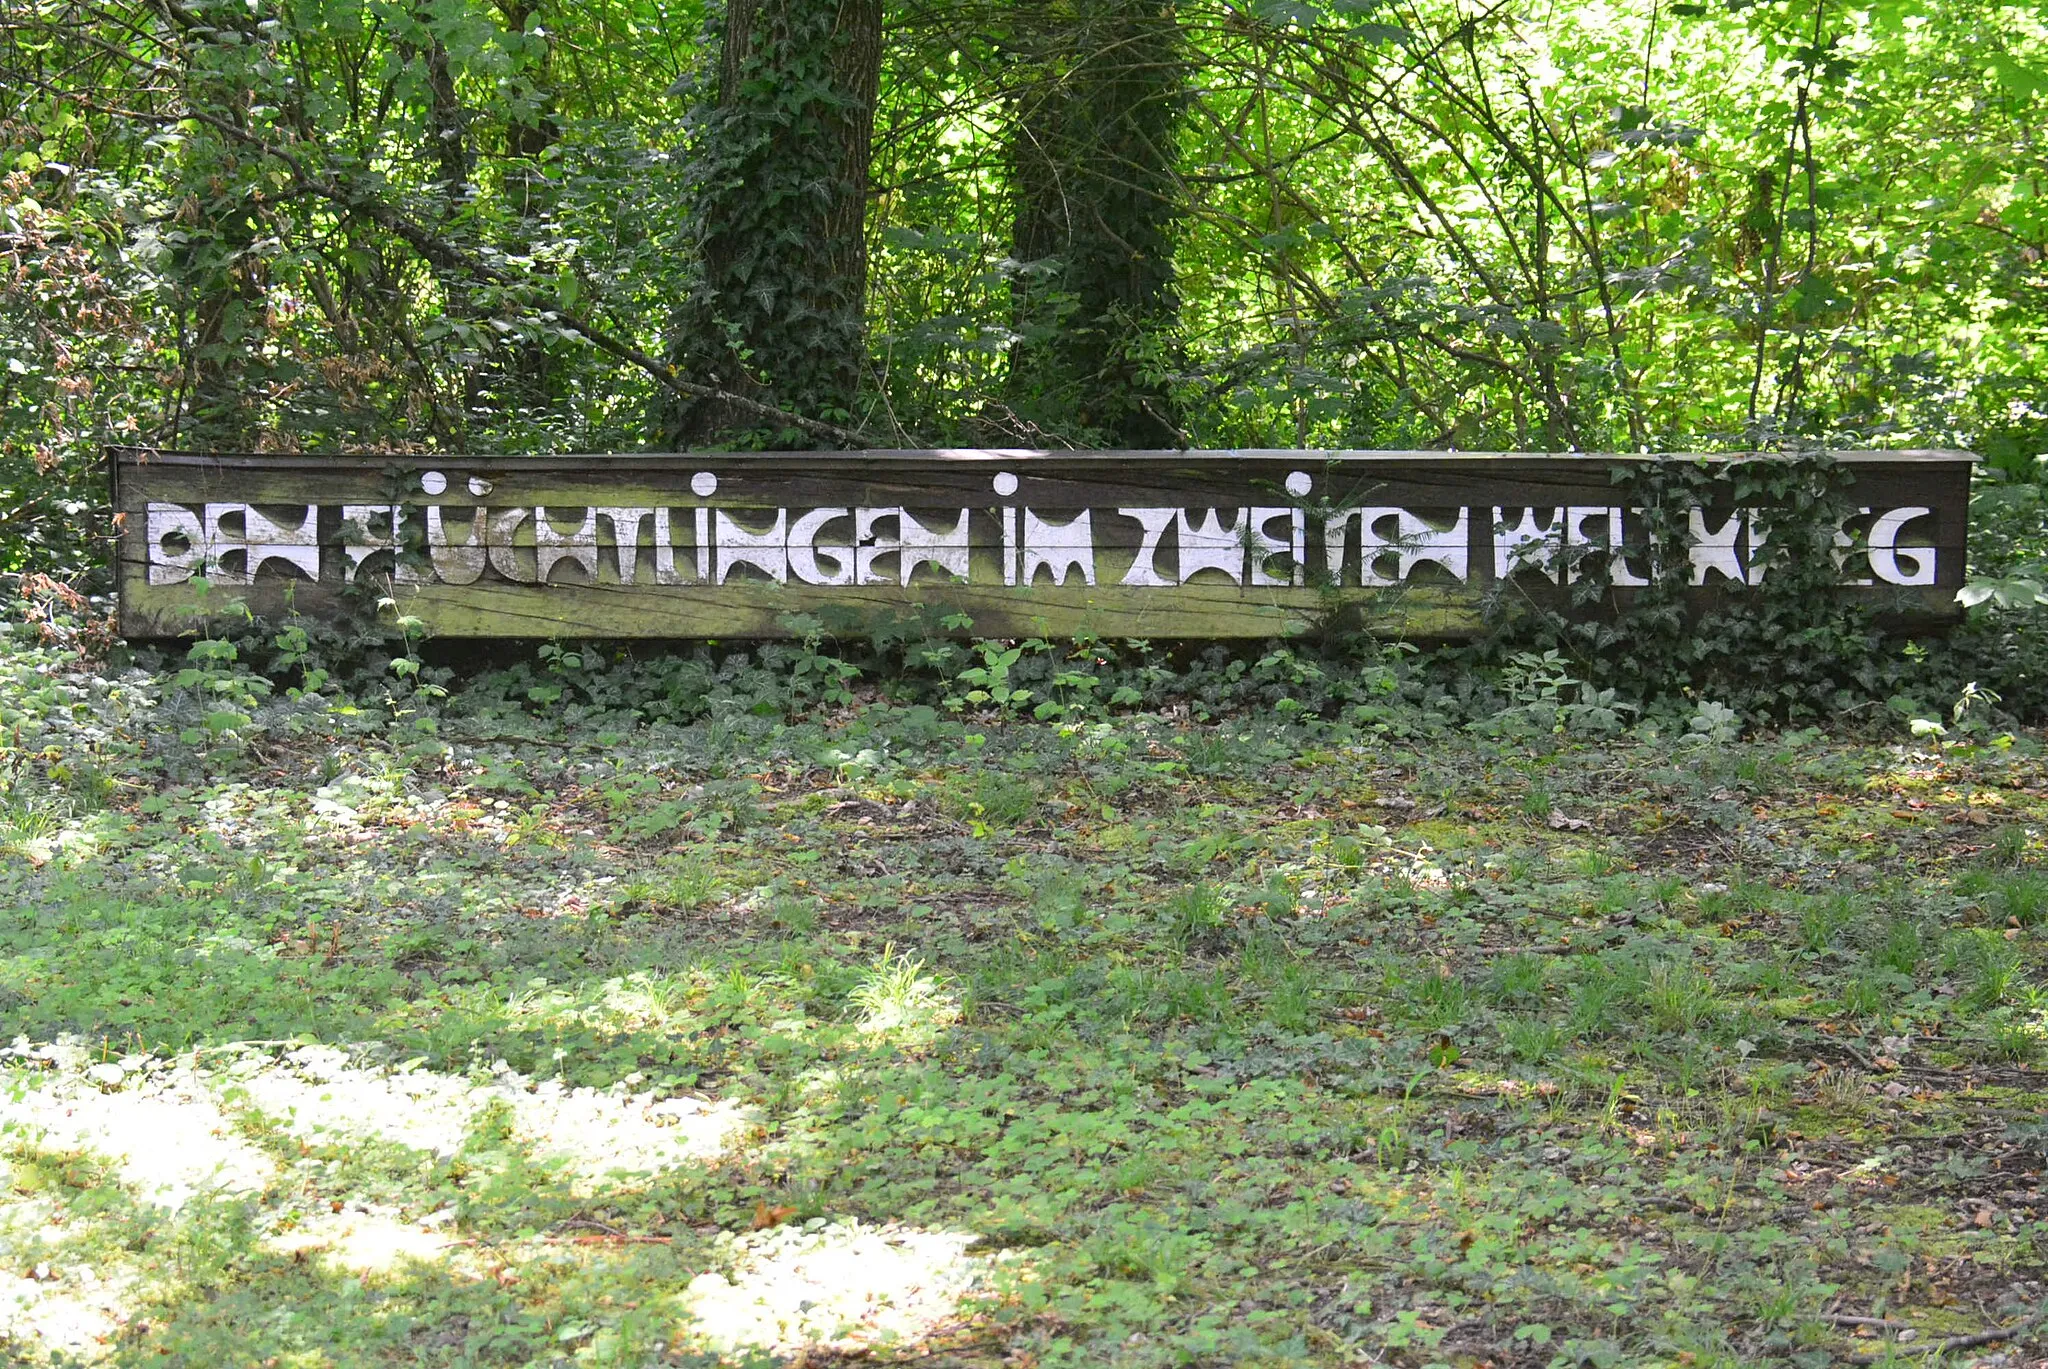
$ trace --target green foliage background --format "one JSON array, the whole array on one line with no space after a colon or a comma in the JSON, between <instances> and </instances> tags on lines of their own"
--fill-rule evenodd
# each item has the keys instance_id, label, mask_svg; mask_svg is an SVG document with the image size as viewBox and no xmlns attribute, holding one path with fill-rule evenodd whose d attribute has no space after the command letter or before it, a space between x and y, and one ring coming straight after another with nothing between
<instances>
[{"instance_id":1,"label":"green foliage background","mask_svg":"<svg viewBox=\"0 0 2048 1369\"><path fill-rule=\"evenodd\" d=\"M846 429L881 445L1007 440L1097 446L1131 425L1061 392L1070 375L1032 362L1034 337L1105 317L1118 269L1132 280L1110 363L1194 444L1682 449L1766 443L1968 443L2017 473L2042 449L2043 218L2039 134L2048 44L2036 9L1941 0L1572 6L1295 0L1154 6L888 5L868 211L867 340ZM15 527L46 543L66 541L86 464L107 439L278 448L639 449L664 441L657 381L627 357L691 356L686 302L702 276L704 177L732 168L706 110L720 15L691 0L486 4L474 0L22 1L0 19L0 258L6 263L0 429ZM1126 197L1129 262L1101 261L1099 235L1033 259L1030 222L1065 166L1078 201ZM817 89L801 75L758 74L747 137L817 116Z\"/></svg>"}]
</instances>

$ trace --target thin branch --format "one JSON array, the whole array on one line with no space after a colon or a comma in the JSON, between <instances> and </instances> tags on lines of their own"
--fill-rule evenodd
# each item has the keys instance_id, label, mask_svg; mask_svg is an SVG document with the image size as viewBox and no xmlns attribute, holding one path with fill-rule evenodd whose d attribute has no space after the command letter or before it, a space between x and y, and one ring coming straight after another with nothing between
<instances>
[{"instance_id":1,"label":"thin branch","mask_svg":"<svg viewBox=\"0 0 2048 1369\"><path fill-rule=\"evenodd\" d=\"M726 404L754 417L794 427L810 435L850 446L863 445L860 433L715 387L683 379L672 367L604 329L422 225L383 200L317 173L290 151L205 110L191 107L180 114L165 114L98 103L71 91L59 92L92 112L168 127L187 119L206 125L227 138L277 160L290 171L298 185L352 216L369 220L405 242L420 258L444 271L459 272L485 283L536 294L553 307L539 310L541 318L644 373L665 389L681 396ZM140 60L109 44L80 35L95 46L132 64Z\"/></svg>"}]
</instances>

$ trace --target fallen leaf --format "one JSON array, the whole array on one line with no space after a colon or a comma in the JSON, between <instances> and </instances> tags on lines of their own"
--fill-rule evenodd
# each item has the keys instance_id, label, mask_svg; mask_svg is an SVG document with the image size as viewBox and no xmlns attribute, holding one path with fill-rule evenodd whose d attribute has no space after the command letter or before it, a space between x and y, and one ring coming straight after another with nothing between
<instances>
[{"instance_id":1,"label":"fallen leaf","mask_svg":"<svg viewBox=\"0 0 2048 1369\"><path fill-rule=\"evenodd\" d=\"M751 1229L758 1231L778 1226L795 1215L798 1209L788 1206L770 1206L764 1201L758 1202L750 1223Z\"/></svg>"},{"instance_id":2,"label":"fallen leaf","mask_svg":"<svg viewBox=\"0 0 2048 1369\"><path fill-rule=\"evenodd\" d=\"M1548 819L1548 826L1554 830L1568 830L1575 831L1588 829L1591 825L1589 821L1570 817L1561 810L1553 808Z\"/></svg>"}]
</instances>

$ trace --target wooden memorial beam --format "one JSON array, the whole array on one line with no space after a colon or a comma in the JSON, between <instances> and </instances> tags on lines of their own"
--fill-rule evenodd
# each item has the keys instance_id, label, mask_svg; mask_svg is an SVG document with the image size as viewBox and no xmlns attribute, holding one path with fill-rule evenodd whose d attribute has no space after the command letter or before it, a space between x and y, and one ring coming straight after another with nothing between
<instances>
[{"instance_id":1,"label":"wooden memorial beam","mask_svg":"<svg viewBox=\"0 0 2048 1369\"><path fill-rule=\"evenodd\" d=\"M1645 583L1652 569L1608 548L1640 545L1640 515L1616 494L1615 469L1644 457L1368 451L1066 452L970 450L513 457L229 456L118 448L111 451L121 632L135 638L184 636L238 598L259 616L338 614L352 597L389 598L438 637L762 638L792 635L794 617L846 632L905 618L970 620L973 635L1198 639L1288 636L1342 615L1385 635L1450 639L1480 632L1485 601L1502 588L1562 606L1577 579L1599 564L1618 597ZM1834 452L1851 479L1841 590L1915 622L1950 619L1963 578L1972 455L1954 450ZM1690 581L1701 595L1738 595L1754 587L1762 528L1750 509L1723 506L1690 514Z\"/></svg>"}]
</instances>

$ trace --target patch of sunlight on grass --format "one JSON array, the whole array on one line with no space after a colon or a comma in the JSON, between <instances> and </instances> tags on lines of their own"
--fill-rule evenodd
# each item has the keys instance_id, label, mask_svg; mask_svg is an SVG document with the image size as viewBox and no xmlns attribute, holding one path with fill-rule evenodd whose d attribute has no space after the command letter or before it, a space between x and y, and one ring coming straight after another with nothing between
<instances>
[{"instance_id":1,"label":"patch of sunlight on grass","mask_svg":"<svg viewBox=\"0 0 2048 1369\"><path fill-rule=\"evenodd\" d=\"M1420 842L1412 849L1398 848L1389 844L1368 856L1360 866L1363 870L1380 878L1402 880L1416 889L1432 892L1443 892L1451 887L1450 878L1437 852L1427 842Z\"/></svg>"},{"instance_id":2,"label":"patch of sunlight on grass","mask_svg":"<svg viewBox=\"0 0 2048 1369\"><path fill-rule=\"evenodd\" d=\"M166 1067L156 1060L133 1072L105 1062L90 1066L80 1052L54 1060L58 1068L38 1076L18 1076L14 1087L0 1093L0 1123L18 1130L26 1142L42 1150L84 1149L113 1161L121 1178L144 1201L174 1212L200 1194L219 1196L261 1192L275 1176L275 1165L263 1152L235 1134L233 1123L218 1107L205 1083L187 1061Z\"/></svg>"},{"instance_id":3,"label":"patch of sunlight on grass","mask_svg":"<svg viewBox=\"0 0 2048 1369\"><path fill-rule=\"evenodd\" d=\"M597 1006L602 1018L594 1024L623 1030L670 1026L678 1017L687 1016L686 1001L690 990L687 982L680 979L653 976L645 972L637 972L627 977L608 979L600 988Z\"/></svg>"},{"instance_id":4,"label":"patch of sunlight on grass","mask_svg":"<svg viewBox=\"0 0 2048 1369\"><path fill-rule=\"evenodd\" d=\"M0 1360L10 1363L26 1362L29 1350L56 1357L60 1363L94 1360L104 1355L128 1317L129 1279L103 1278L87 1265L72 1265L38 1266L25 1275L0 1270ZM12 1358L18 1348L24 1359Z\"/></svg>"},{"instance_id":5,"label":"patch of sunlight on grass","mask_svg":"<svg viewBox=\"0 0 2048 1369\"><path fill-rule=\"evenodd\" d=\"M134 1278L129 1274L79 1260L66 1243L76 1239L77 1228L66 1221L58 1202L48 1194L25 1191L35 1180L0 1160L0 1362L27 1361L30 1349L79 1361L97 1358L129 1317Z\"/></svg>"},{"instance_id":6,"label":"patch of sunlight on grass","mask_svg":"<svg viewBox=\"0 0 2048 1369\"><path fill-rule=\"evenodd\" d=\"M98 854L108 820L104 814L72 815L66 804L37 804L17 800L0 804L0 856L18 856L37 869L59 858L67 865L89 860Z\"/></svg>"},{"instance_id":7,"label":"patch of sunlight on grass","mask_svg":"<svg viewBox=\"0 0 2048 1369\"><path fill-rule=\"evenodd\" d=\"M923 1340L959 1317L962 1301L983 1283L990 1261L966 1253L973 1237L963 1233L918 1231L815 1220L800 1226L720 1239L729 1263L727 1272L707 1272L692 1279L682 1299L686 1320L678 1335L680 1343L727 1353L756 1349L784 1355L817 1350L850 1355Z\"/></svg>"},{"instance_id":8,"label":"patch of sunlight on grass","mask_svg":"<svg viewBox=\"0 0 2048 1369\"><path fill-rule=\"evenodd\" d=\"M278 1058L253 1050L224 1061L215 1077L225 1103L245 1103L300 1140L319 1143L372 1135L407 1147L447 1157L461 1147L487 1096L468 1080L424 1070L362 1068L352 1063L348 1053L332 1046L308 1045Z\"/></svg>"},{"instance_id":9,"label":"patch of sunlight on grass","mask_svg":"<svg viewBox=\"0 0 2048 1369\"><path fill-rule=\"evenodd\" d=\"M269 1237L264 1244L271 1251L288 1256L311 1255L332 1266L359 1275L374 1275L394 1270L410 1263L436 1263L455 1245L451 1238L427 1224L404 1221L393 1208L378 1206L364 1209L314 1213L287 1230Z\"/></svg>"},{"instance_id":10,"label":"patch of sunlight on grass","mask_svg":"<svg viewBox=\"0 0 2048 1369\"><path fill-rule=\"evenodd\" d=\"M701 971L688 971L676 976L659 976L641 972L604 981L592 995L587 988L580 996L538 977L528 982L527 990L510 996L505 1006L508 1019L517 1025L551 1027L579 1026L612 1031L627 1031L671 1027L690 1016L690 1002L714 989L712 978ZM745 992L760 987L749 981Z\"/></svg>"},{"instance_id":11,"label":"patch of sunlight on grass","mask_svg":"<svg viewBox=\"0 0 2048 1369\"><path fill-rule=\"evenodd\" d=\"M907 1048L926 1047L961 1017L958 1000L940 978L925 973L922 961L886 948L881 958L868 970L849 996L849 1001L860 1013L859 1031Z\"/></svg>"},{"instance_id":12,"label":"patch of sunlight on grass","mask_svg":"<svg viewBox=\"0 0 2048 1369\"><path fill-rule=\"evenodd\" d=\"M515 1136L537 1159L556 1160L585 1178L618 1172L654 1173L719 1157L752 1125L752 1112L735 1102L681 1097L664 1099L623 1089L568 1088L557 1081L534 1082L502 1065L486 1083L428 1070L358 1065L344 1049L307 1045L277 1059L248 1053L223 1072L226 1100L243 1100L299 1139L329 1143L366 1135L445 1156L457 1152L489 1103L502 1102L510 1111Z\"/></svg>"},{"instance_id":13,"label":"patch of sunlight on grass","mask_svg":"<svg viewBox=\"0 0 2048 1369\"><path fill-rule=\"evenodd\" d=\"M346 831L364 826L364 818L379 816L403 801L395 782L390 777L351 775L342 776L315 791L311 800L309 830L325 828Z\"/></svg>"},{"instance_id":14,"label":"patch of sunlight on grass","mask_svg":"<svg viewBox=\"0 0 2048 1369\"><path fill-rule=\"evenodd\" d=\"M559 1158L580 1174L591 1177L618 1172L655 1173L684 1164L710 1161L728 1150L754 1125L754 1110L729 1100L711 1101L680 1097L657 1101L650 1095L627 1093L619 1089L566 1088L558 1081L546 1081L528 1090L500 1084L512 1107L515 1133L539 1159Z\"/></svg>"}]
</instances>

